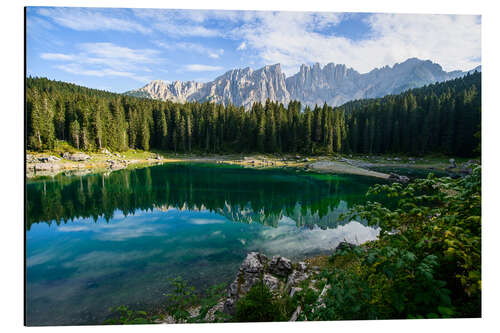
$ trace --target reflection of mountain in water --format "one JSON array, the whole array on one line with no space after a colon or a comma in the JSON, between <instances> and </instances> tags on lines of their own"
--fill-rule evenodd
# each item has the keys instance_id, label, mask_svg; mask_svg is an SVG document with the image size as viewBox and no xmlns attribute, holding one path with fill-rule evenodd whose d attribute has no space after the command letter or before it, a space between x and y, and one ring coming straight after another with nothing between
<instances>
[{"instance_id":1,"label":"reflection of mountain in water","mask_svg":"<svg viewBox=\"0 0 500 333\"><path fill-rule=\"evenodd\" d=\"M282 211L275 213L266 213L265 208L261 208L255 212L249 204L242 206L237 205L232 206L226 201L223 207L215 209L213 212L225 217L229 220L248 224L253 223L257 223L268 226L277 227L279 222L285 217L295 221L296 227L303 227L312 228L316 226L323 228L333 228L339 225L345 225L349 220L344 219L341 215L349 210L347 202L341 200L336 208L328 208L326 215L321 215L317 212L313 212L309 207L304 211L298 202L293 209L287 211L285 206ZM188 208L185 202L181 207L161 206L155 208L160 211L168 211L174 209L180 210L203 211L207 210L205 206Z\"/></svg>"},{"instance_id":2,"label":"reflection of mountain in water","mask_svg":"<svg viewBox=\"0 0 500 333\"><path fill-rule=\"evenodd\" d=\"M137 210L161 209L204 210L216 213L236 222L257 223L276 227L279 221L285 216L294 220L299 227L335 227L341 224L339 216L355 204L363 202L366 189L375 182L367 177L344 176L330 176L302 173L291 170L257 170L234 167L226 167L190 164L171 164L135 170L121 170L108 175L98 174L83 176L66 177L61 175L54 178L29 181L27 185L27 229L31 227L32 223L54 221L59 224L77 218L96 218L103 217L108 221L117 209L126 215L133 214Z\"/></svg>"}]
</instances>

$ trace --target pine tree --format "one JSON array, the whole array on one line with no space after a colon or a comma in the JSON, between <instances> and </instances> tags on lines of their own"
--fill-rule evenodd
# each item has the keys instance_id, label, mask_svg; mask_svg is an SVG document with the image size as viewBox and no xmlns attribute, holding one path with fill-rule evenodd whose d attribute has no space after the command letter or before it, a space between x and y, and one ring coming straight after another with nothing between
<instances>
[{"instance_id":1,"label":"pine tree","mask_svg":"<svg viewBox=\"0 0 500 333\"><path fill-rule=\"evenodd\" d=\"M80 147L80 125L78 121L78 120L75 119L71 124L70 127L70 135L72 142L72 143L78 150Z\"/></svg>"},{"instance_id":2,"label":"pine tree","mask_svg":"<svg viewBox=\"0 0 500 333\"><path fill-rule=\"evenodd\" d=\"M266 131L266 124L265 117L263 113L261 113L258 125L257 134L257 149L260 153L265 151Z\"/></svg>"}]
</instances>

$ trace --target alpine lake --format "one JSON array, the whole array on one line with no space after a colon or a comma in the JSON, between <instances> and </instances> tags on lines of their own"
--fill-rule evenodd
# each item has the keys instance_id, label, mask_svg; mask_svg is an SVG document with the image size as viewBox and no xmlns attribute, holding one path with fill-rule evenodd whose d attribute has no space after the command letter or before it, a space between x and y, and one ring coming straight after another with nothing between
<instances>
[{"instance_id":1,"label":"alpine lake","mask_svg":"<svg viewBox=\"0 0 500 333\"><path fill-rule=\"evenodd\" d=\"M330 253L342 240L359 244L377 238L378 230L361 221L347 219L341 216L354 206L367 201L366 192L370 186L384 181L376 178L338 174L319 174L296 169L256 169L225 165L194 163L168 164L80 176L40 177L26 180L26 323L31 326L101 324L110 314L110 308L121 305L144 310L160 306L169 290L171 278L180 277L200 291L216 284L231 282L247 252L259 251L269 256L280 255L295 260Z\"/></svg>"}]
</instances>

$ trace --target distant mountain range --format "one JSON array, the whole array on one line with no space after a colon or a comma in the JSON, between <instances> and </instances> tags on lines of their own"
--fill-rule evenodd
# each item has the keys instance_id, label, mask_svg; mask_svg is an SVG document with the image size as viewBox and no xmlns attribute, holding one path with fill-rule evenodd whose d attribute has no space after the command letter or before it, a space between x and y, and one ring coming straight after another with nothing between
<instances>
[{"instance_id":1,"label":"distant mountain range","mask_svg":"<svg viewBox=\"0 0 500 333\"><path fill-rule=\"evenodd\" d=\"M286 104L293 100L299 100L302 104L312 106L326 103L332 106L336 106L355 99L382 97L389 94L396 94L411 88L416 88L429 84L454 79L475 71L481 71L481 65L469 71L457 71L445 72L440 65L427 60L421 60L413 57L391 67L387 66L362 74L353 69L341 64L330 63L322 67L317 63L312 66L303 64L298 73L287 78L281 70L280 64L268 65L256 70L249 68L231 70L207 83L191 81L184 82L176 81L170 83L159 80L153 81L141 88L123 93L128 95L176 102L197 101L212 101L226 105L230 103L248 108L255 102L263 103L268 99Z\"/></svg>"}]
</instances>

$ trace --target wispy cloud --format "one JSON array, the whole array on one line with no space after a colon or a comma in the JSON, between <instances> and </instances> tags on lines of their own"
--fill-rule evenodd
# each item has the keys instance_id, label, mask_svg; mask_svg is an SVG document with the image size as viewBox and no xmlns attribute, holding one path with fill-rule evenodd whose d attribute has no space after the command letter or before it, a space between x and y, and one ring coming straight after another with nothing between
<instances>
[{"instance_id":1,"label":"wispy cloud","mask_svg":"<svg viewBox=\"0 0 500 333\"><path fill-rule=\"evenodd\" d=\"M27 11L28 18L26 22L27 28L28 44L32 40L38 42L46 47L56 45L60 47L61 43L58 37L54 32L55 26L51 23L45 18L41 17L33 16L33 8L29 7L28 6Z\"/></svg>"},{"instance_id":2,"label":"wispy cloud","mask_svg":"<svg viewBox=\"0 0 500 333\"><path fill-rule=\"evenodd\" d=\"M45 47L42 53L34 53L44 60L53 62L59 69L67 72L100 77L106 75L128 77L141 82L149 81L149 75L167 70L178 75L169 79L192 78L191 72L201 72L200 76L210 76L212 72L236 65L221 61L238 59L245 66L261 66L267 64L281 63L283 71L288 75L295 74L301 64L318 62L322 64L330 63L345 64L361 72L403 61L411 57L431 60L442 65L445 70L470 69L481 63L481 16L463 15L381 14L249 11L136 9L70 8L40 8L30 7L31 14L28 18L28 44L34 40ZM64 38L61 27L70 29L69 34L79 35L75 31L97 31L98 37L93 39L96 43L79 43ZM105 34L111 39L103 40L100 31L127 32L131 38L124 41L123 34ZM166 51L171 51L170 63L159 57ZM63 46L68 50L75 45L72 51L60 51ZM156 50L149 48L152 43Z\"/></svg>"},{"instance_id":3,"label":"wispy cloud","mask_svg":"<svg viewBox=\"0 0 500 333\"><path fill-rule=\"evenodd\" d=\"M156 45L165 49L170 50L180 50L184 51L195 52L202 55L205 55L211 58L217 59L223 55L224 51L222 48L216 49L209 48L202 45L198 43L184 42L171 42L155 41Z\"/></svg>"},{"instance_id":4,"label":"wispy cloud","mask_svg":"<svg viewBox=\"0 0 500 333\"><path fill-rule=\"evenodd\" d=\"M54 66L57 68L71 74L101 77L111 76L128 77L140 82L147 82L151 80L150 77L138 74L138 72L152 72L146 65L158 63L161 59L159 57L159 51L151 49L133 49L116 45L112 43L83 43L76 46L82 52L75 54L53 53L41 53L40 58L47 60L63 62Z\"/></svg>"},{"instance_id":5,"label":"wispy cloud","mask_svg":"<svg viewBox=\"0 0 500 333\"><path fill-rule=\"evenodd\" d=\"M78 31L107 30L123 31L130 32L136 32L144 34L148 34L152 32L151 28L146 27L139 23L126 18L115 17L119 11L115 9L111 10L106 10L95 8L42 8L38 10L39 14L51 19L56 24Z\"/></svg>"},{"instance_id":6,"label":"wispy cloud","mask_svg":"<svg viewBox=\"0 0 500 333\"><path fill-rule=\"evenodd\" d=\"M168 22L159 22L152 25L156 28L156 29L172 37L191 37L195 36L208 37L215 37L219 35L219 32L213 29L210 29L200 25L189 25L185 24L179 25Z\"/></svg>"},{"instance_id":7,"label":"wispy cloud","mask_svg":"<svg viewBox=\"0 0 500 333\"><path fill-rule=\"evenodd\" d=\"M73 60L74 58L74 56L68 54L56 53L43 53L39 56L43 59L46 60Z\"/></svg>"},{"instance_id":8,"label":"wispy cloud","mask_svg":"<svg viewBox=\"0 0 500 333\"><path fill-rule=\"evenodd\" d=\"M153 28L171 37L177 38L182 37L192 37L196 36L205 37L216 37L222 35L221 31L215 28L206 26L201 24L205 19L202 11L178 10L137 9L132 10L136 17L148 20Z\"/></svg>"},{"instance_id":9,"label":"wispy cloud","mask_svg":"<svg viewBox=\"0 0 500 333\"><path fill-rule=\"evenodd\" d=\"M88 69L78 64L64 64L62 65L56 65L55 67L66 72L77 75L81 75L101 77L115 76L132 78L133 79L140 82L147 82L151 79L148 77L137 75L131 72L113 70L108 68L109 69Z\"/></svg>"},{"instance_id":10,"label":"wispy cloud","mask_svg":"<svg viewBox=\"0 0 500 333\"><path fill-rule=\"evenodd\" d=\"M83 43L78 46L86 53L92 55L96 59L103 59L107 61L112 60L120 60L135 64L140 63L154 63L158 60L159 52L158 50L150 49L134 49L117 45L112 43L100 42L96 43Z\"/></svg>"},{"instance_id":11,"label":"wispy cloud","mask_svg":"<svg viewBox=\"0 0 500 333\"><path fill-rule=\"evenodd\" d=\"M218 71L223 69L223 67L219 66L215 66L199 64L188 64L190 65L185 65L184 68L186 71L195 72Z\"/></svg>"}]
</instances>

